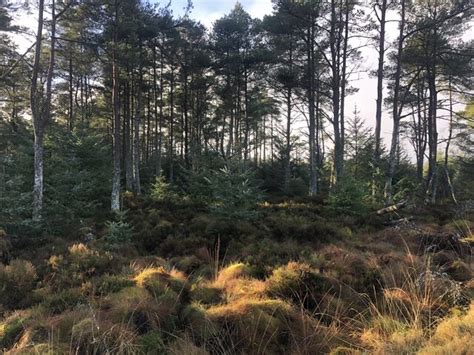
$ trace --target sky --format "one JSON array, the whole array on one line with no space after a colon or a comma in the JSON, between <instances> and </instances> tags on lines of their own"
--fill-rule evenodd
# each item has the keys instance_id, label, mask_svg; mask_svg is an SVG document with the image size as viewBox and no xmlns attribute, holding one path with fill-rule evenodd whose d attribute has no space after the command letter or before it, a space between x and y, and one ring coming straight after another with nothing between
<instances>
[{"instance_id":1,"label":"sky","mask_svg":"<svg viewBox=\"0 0 474 355\"><path fill-rule=\"evenodd\" d=\"M211 28L214 21L221 17L225 14L230 12L235 5L236 0L193 0L193 9L191 13L191 17L198 20L207 27ZM240 2L248 13L255 18L263 18L264 15L272 13L272 5L271 0L240 0ZM175 14L183 14L183 9L187 5L187 0L170 0L172 1L171 5ZM166 2L166 0L161 2L162 4Z\"/></svg>"},{"instance_id":2,"label":"sky","mask_svg":"<svg viewBox=\"0 0 474 355\"><path fill-rule=\"evenodd\" d=\"M348 117L353 115L354 108L357 107L359 114L366 122L367 126L373 127L375 124L376 84L377 86L376 78L369 76L368 72L377 68L377 51L372 47L362 48L362 53L363 59L356 71L350 78L350 85L359 89L357 93L346 97L346 103L345 116ZM207 28L211 29L215 20L230 12L235 5L236 0L193 0L193 7L190 16L204 24ZM272 4L271 0L239 0L246 11L254 18L261 18L272 13ZM390 141L391 129L391 119L389 114L386 110L383 114L382 133L387 145ZM171 4L173 11L176 15L183 14L188 0L172 0ZM396 38L397 32L397 24L394 22L388 25L387 34L387 42ZM393 12L392 17L397 16Z\"/></svg>"},{"instance_id":3,"label":"sky","mask_svg":"<svg viewBox=\"0 0 474 355\"><path fill-rule=\"evenodd\" d=\"M374 71L377 67L377 52L374 47L368 46L361 49L362 59L357 70L349 77L349 82L352 87L358 88L357 92L346 97L346 104L345 117L350 117L356 106L367 126L374 127L375 123L376 84L376 78L369 75L369 71ZM193 0L193 6L190 17L199 21L210 29L215 21L231 11L237 0ZM253 18L262 18L273 11L271 0L239 0L243 7ZM389 110L384 109L382 120L382 135L386 146L390 144L392 122ZM391 12L388 16L389 20L395 20L388 23L387 34L387 46L391 45L398 34L397 25L397 12ZM22 14L17 16L16 23L33 29L37 24L35 14ZM175 15L182 15L187 5L187 0L171 0L171 7ZM33 39L32 37L24 36L15 38L20 48L27 48ZM441 120L439 127L439 134L442 138L447 130L447 124ZM474 30L472 26L463 39L474 39ZM155 1L165 6L169 0ZM302 122L301 128L305 126ZM383 96L387 95L387 90Z\"/></svg>"}]
</instances>

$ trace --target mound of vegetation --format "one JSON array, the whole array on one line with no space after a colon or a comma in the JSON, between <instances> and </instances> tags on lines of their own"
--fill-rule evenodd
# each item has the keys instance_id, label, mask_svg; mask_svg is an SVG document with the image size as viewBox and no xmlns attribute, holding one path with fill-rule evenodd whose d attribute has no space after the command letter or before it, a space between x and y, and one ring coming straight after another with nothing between
<instances>
[{"instance_id":1,"label":"mound of vegetation","mask_svg":"<svg viewBox=\"0 0 474 355\"><path fill-rule=\"evenodd\" d=\"M184 200L174 201L172 211L167 201L129 196L126 202L129 208L118 224L107 223L89 228L97 233L94 238L78 243L75 237L58 244L55 239L31 261L26 260L30 252L15 249L15 242L10 246L12 259L8 264L0 265L0 279L4 286L0 291L1 310L0 343L2 349L11 353L111 353L134 354L190 352L194 354L247 353L409 353L450 353L461 347L469 350L472 341L473 269L464 251L469 247L469 235L464 234L456 246L440 241L465 227L466 223L454 222L443 225L421 224L394 228L375 223L373 227L360 226L356 219L348 219L342 223L332 216L332 211L310 201L265 204L255 210L255 219L240 218L238 223L228 223L228 217L198 208ZM433 235L432 244L427 245L427 235ZM111 238L125 233L127 238Z\"/></svg>"}]
</instances>

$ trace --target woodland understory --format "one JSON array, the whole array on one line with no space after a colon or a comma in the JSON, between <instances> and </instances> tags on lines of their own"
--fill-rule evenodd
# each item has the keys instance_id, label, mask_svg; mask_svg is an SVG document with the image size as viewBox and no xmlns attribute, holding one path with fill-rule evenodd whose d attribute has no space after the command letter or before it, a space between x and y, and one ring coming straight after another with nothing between
<instances>
[{"instance_id":1,"label":"woodland understory","mask_svg":"<svg viewBox=\"0 0 474 355\"><path fill-rule=\"evenodd\" d=\"M472 354L474 347L474 134L472 1L456 0L273 0L273 11L261 19L252 17L239 2L209 28L193 19L192 2L177 16L172 4L130 0L38 0L34 1L0 1L0 353L13 354ZM361 100L360 107L347 107L348 96L364 97L356 79L363 70L375 79L376 101ZM375 117L365 117L359 109L374 105ZM19 13L32 19L27 27L17 25ZM373 53L377 66L366 69L367 53Z\"/></svg>"}]
</instances>

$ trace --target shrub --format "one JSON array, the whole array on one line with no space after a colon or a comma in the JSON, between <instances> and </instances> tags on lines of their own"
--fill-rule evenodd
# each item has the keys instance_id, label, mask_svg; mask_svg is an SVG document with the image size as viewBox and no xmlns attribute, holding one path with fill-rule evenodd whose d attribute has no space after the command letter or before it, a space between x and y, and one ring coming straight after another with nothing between
<instances>
[{"instance_id":1,"label":"shrub","mask_svg":"<svg viewBox=\"0 0 474 355\"><path fill-rule=\"evenodd\" d=\"M191 300L204 304L216 304L220 302L222 297L222 289L215 287L209 287L205 285L201 284L193 284L190 291L190 296Z\"/></svg>"},{"instance_id":2,"label":"shrub","mask_svg":"<svg viewBox=\"0 0 474 355\"><path fill-rule=\"evenodd\" d=\"M155 295L159 295L163 293L168 289L170 289L179 294L187 289L187 283L186 276L175 268L168 272L162 267L150 267L142 270L134 279L137 285L137 286L145 288Z\"/></svg>"},{"instance_id":3,"label":"shrub","mask_svg":"<svg viewBox=\"0 0 474 355\"><path fill-rule=\"evenodd\" d=\"M292 321L294 311L290 305L280 300L260 300L243 298L235 302L228 304L209 308L206 312L206 316L213 322L226 331L219 334L223 343L230 348L234 345L238 344L239 351L255 353L273 353L284 352L286 343L282 342L284 334L288 332L293 326L297 326Z\"/></svg>"},{"instance_id":4,"label":"shrub","mask_svg":"<svg viewBox=\"0 0 474 355\"><path fill-rule=\"evenodd\" d=\"M126 211L120 211L115 213L115 220L106 222L107 232L105 237L108 244L114 247L128 242L132 239L133 229L131 225L126 222Z\"/></svg>"},{"instance_id":5,"label":"shrub","mask_svg":"<svg viewBox=\"0 0 474 355\"><path fill-rule=\"evenodd\" d=\"M225 287L225 284L230 280L237 278L243 277L247 277L251 275L251 269L248 265L241 263L234 263L220 270L217 276L216 283Z\"/></svg>"},{"instance_id":6,"label":"shrub","mask_svg":"<svg viewBox=\"0 0 474 355\"><path fill-rule=\"evenodd\" d=\"M138 344L140 348L140 353L151 355L155 354L158 355L165 353L166 348L162 337L162 333L154 330L153 330L141 335L138 339Z\"/></svg>"},{"instance_id":7,"label":"shrub","mask_svg":"<svg viewBox=\"0 0 474 355\"><path fill-rule=\"evenodd\" d=\"M167 349L167 353L171 355L179 355L183 354L196 355L208 355L211 353L201 347L199 347L193 343L190 339L183 339L179 338L173 342L169 345ZM222 351L217 353L223 353Z\"/></svg>"},{"instance_id":8,"label":"shrub","mask_svg":"<svg viewBox=\"0 0 474 355\"><path fill-rule=\"evenodd\" d=\"M332 192L329 197L329 205L332 210L339 215L350 215L361 216L367 214L369 207L366 200L366 191L361 186L360 182L356 181L353 177L345 176L337 185L335 191Z\"/></svg>"},{"instance_id":9,"label":"shrub","mask_svg":"<svg viewBox=\"0 0 474 355\"><path fill-rule=\"evenodd\" d=\"M211 212L217 215L227 219L237 218L242 219L251 219L257 217L256 206L261 199L261 194L256 185L253 173L249 170L243 170L239 167L233 167L227 166L219 170L210 172L210 176L206 179L211 189L212 198L209 207Z\"/></svg>"},{"instance_id":10,"label":"shrub","mask_svg":"<svg viewBox=\"0 0 474 355\"><path fill-rule=\"evenodd\" d=\"M35 268L31 262L23 260L17 259L12 261L10 265L4 265L0 264L0 289L0 303L7 307L14 307L18 308L27 305L27 300L26 299L34 288L36 282L37 276Z\"/></svg>"},{"instance_id":11,"label":"shrub","mask_svg":"<svg viewBox=\"0 0 474 355\"><path fill-rule=\"evenodd\" d=\"M68 288L61 290L58 292L51 290L51 292L47 294L44 300L43 305L50 311L55 314L59 314L63 312L68 309L71 309L81 304L87 304L87 298L83 292L82 288Z\"/></svg>"},{"instance_id":12,"label":"shrub","mask_svg":"<svg viewBox=\"0 0 474 355\"><path fill-rule=\"evenodd\" d=\"M471 303L470 307L466 314L462 315L453 315L440 322L435 331L433 336L428 344L421 349L417 352L422 355L430 355L455 354L467 354L472 353L472 349L474 349L474 304Z\"/></svg>"},{"instance_id":13,"label":"shrub","mask_svg":"<svg viewBox=\"0 0 474 355\"><path fill-rule=\"evenodd\" d=\"M228 302L245 297L259 298L265 294L265 284L263 281L252 278L251 277L254 271L252 268L245 264L241 263L234 263L221 270L218 274L216 280L210 284L212 287L220 289L225 293L225 297Z\"/></svg>"},{"instance_id":14,"label":"shrub","mask_svg":"<svg viewBox=\"0 0 474 355\"><path fill-rule=\"evenodd\" d=\"M51 283L59 287L76 287L81 285L85 282L89 281L88 277L92 275L99 275L108 271L112 268L113 255L109 252L100 252L89 247L82 243L77 243L72 245L68 249L68 254L64 256L62 255L54 255L50 257L48 263L52 270L55 277L51 279ZM116 258L113 268L117 268L119 264Z\"/></svg>"},{"instance_id":15,"label":"shrub","mask_svg":"<svg viewBox=\"0 0 474 355\"><path fill-rule=\"evenodd\" d=\"M0 227L0 263L8 263L10 260L10 253L12 246L10 242L7 238L6 232L2 229Z\"/></svg>"},{"instance_id":16,"label":"shrub","mask_svg":"<svg viewBox=\"0 0 474 355\"><path fill-rule=\"evenodd\" d=\"M179 200L179 196L175 189L173 188L171 184L167 183L164 176L159 176L151 186L151 190L150 195L153 200L159 202L176 202Z\"/></svg>"},{"instance_id":17,"label":"shrub","mask_svg":"<svg viewBox=\"0 0 474 355\"><path fill-rule=\"evenodd\" d=\"M124 324L113 324L105 321L99 323L95 318L87 318L81 321L72 328L71 343L71 349L73 353L96 354L135 354L139 351L136 342L136 334Z\"/></svg>"},{"instance_id":18,"label":"shrub","mask_svg":"<svg viewBox=\"0 0 474 355\"><path fill-rule=\"evenodd\" d=\"M0 351L10 349L19 339L24 330L24 322L28 319L20 312L15 312L10 316L5 319L0 325Z\"/></svg>"},{"instance_id":19,"label":"shrub","mask_svg":"<svg viewBox=\"0 0 474 355\"><path fill-rule=\"evenodd\" d=\"M303 304L307 307L312 308L316 306L327 292L331 289L331 285L326 278L314 272L308 264L291 262L286 265L273 270L272 274L267 280L267 291L269 295L280 297L287 300L291 300L299 304Z\"/></svg>"},{"instance_id":20,"label":"shrub","mask_svg":"<svg viewBox=\"0 0 474 355\"><path fill-rule=\"evenodd\" d=\"M163 320L170 315L171 311L159 308L152 295L145 289L138 287L127 287L116 293L111 294L106 297L104 306L109 310L109 317L112 322L116 323L133 325L141 333L145 333L151 330L160 329L160 320Z\"/></svg>"},{"instance_id":21,"label":"shrub","mask_svg":"<svg viewBox=\"0 0 474 355\"><path fill-rule=\"evenodd\" d=\"M106 274L101 277L98 284L97 289L97 293L101 295L106 295L112 293L118 292L124 288L134 286L134 281L125 276L119 275L114 275Z\"/></svg>"}]
</instances>

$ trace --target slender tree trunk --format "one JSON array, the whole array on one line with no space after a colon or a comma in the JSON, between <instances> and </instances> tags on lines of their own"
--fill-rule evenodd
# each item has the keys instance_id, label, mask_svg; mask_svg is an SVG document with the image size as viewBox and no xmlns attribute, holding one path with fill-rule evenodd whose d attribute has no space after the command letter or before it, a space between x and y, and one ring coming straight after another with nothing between
<instances>
[{"instance_id":1,"label":"slender tree trunk","mask_svg":"<svg viewBox=\"0 0 474 355\"><path fill-rule=\"evenodd\" d=\"M124 110L123 114L124 120L124 128L123 139L124 155L125 181L125 187L127 191L133 191L133 162L131 130L131 115L132 105L131 103L133 99L132 92L130 87L130 83L127 81L124 86Z\"/></svg>"},{"instance_id":2,"label":"slender tree trunk","mask_svg":"<svg viewBox=\"0 0 474 355\"><path fill-rule=\"evenodd\" d=\"M72 53L72 49L69 55L69 106L68 115L69 119L68 126L68 130L71 132L73 129L74 112L73 103L74 94L73 87L73 68Z\"/></svg>"},{"instance_id":3,"label":"slender tree trunk","mask_svg":"<svg viewBox=\"0 0 474 355\"><path fill-rule=\"evenodd\" d=\"M332 76L331 80L332 94L332 103L333 119L332 119L334 134L334 158L335 178L337 183L342 176L343 166L343 149L342 145L343 143L341 135L340 110L340 83L341 81L339 64L340 58L340 33L336 38L336 32L339 32L336 27L338 21L336 11L336 4L334 0L331 0L331 20L330 39L331 61L331 66Z\"/></svg>"},{"instance_id":4,"label":"slender tree trunk","mask_svg":"<svg viewBox=\"0 0 474 355\"><path fill-rule=\"evenodd\" d=\"M139 76L137 84L137 98L135 110L134 125L134 134L133 157L133 185L135 194L139 195L141 193L140 170L140 160L141 156L140 149L140 128L142 113L142 91L143 83L142 60L142 49L140 45L139 52L140 50L139 59Z\"/></svg>"},{"instance_id":5,"label":"slender tree trunk","mask_svg":"<svg viewBox=\"0 0 474 355\"><path fill-rule=\"evenodd\" d=\"M149 160L150 150L150 145L151 141L150 137L151 131L151 93L149 89L147 92L147 103L146 108L147 106L146 113L146 138L144 139L145 145L145 161L148 165Z\"/></svg>"},{"instance_id":6,"label":"slender tree trunk","mask_svg":"<svg viewBox=\"0 0 474 355\"><path fill-rule=\"evenodd\" d=\"M399 29L398 45L396 59L396 66L394 90L393 105L393 125L391 146L389 160L389 164L384 192L387 203L390 204L393 202L393 178L394 178L397 160L397 154L399 146L400 117L399 116L399 98L402 54L404 41L405 17L405 4L406 0L401 0L401 15Z\"/></svg>"},{"instance_id":7,"label":"slender tree trunk","mask_svg":"<svg viewBox=\"0 0 474 355\"><path fill-rule=\"evenodd\" d=\"M44 127L44 118L41 114L40 99L38 89L38 79L40 64L40 58L42 43L42 39L44 7L44 0L39 0L38 17L38 27L36 37L35 54L31 81L30 102L34 126L34 173L33 196L33 219L38 221L42 219L43 195L43 149Z\"/></svg>"},{"instance_id":8,"label":"slender tree trunk","mask_svg":"<svg viewBox=\"0 0 474 355\"><path fill-rule=\"evenodd\" d=\"M315 29L314 20L311 16L307 34L307 45L308 85L308 97L309 129L310 166L310 177L309 196L315 196L318 192L318 166L316 150L316 144L315 140L316 130L315 103L315 61L314 45Z\"/></svg>"},{"instance_id":9,"label":"slender tree trunk","mask_svg":"<svg viewBox=\"0 0 474 355\"><path fill-rule=\"evenodd\" d=\"M382 0L381 4L377 3L380 9L380 16L379 20L380 26L379 38L378 53L377 86L376 113L375 136L374 159L375 174L378 174L377 170L380 169L379 165L380 161L381 147L381 128L382 116L383 94L384 65L385 49L385 30L386 22L387 0Z\"/></svg>"},{"instance_id":10,"label":"slender tree trunk","mask_svg":"<svg viewBox=\"0 0 474 355\"><path fill-rule=\"evenodd\" d=\"M244 161L248 161L250 147L249 146L250 142L249 141L250 128L249 113L249 105L248 82L248 70L249 69L245 68L244 73L244 102L245 106L244 115L245 123L244 146Z\"/></svg>"},{"instance_id":11,"label":"slender tree trunk","mask_svg":"<svg viewBox=\"0 0 474 355\"><path fill-rule=\"evenodd\" d=\"M189 128L188 105L189 95L188 84L188 80L187 55L185 50L184 62L185 62L183 70L183 103L184 125L184 158L187 169L190 165L189 154Z\"/></svg>"},{"instance_id":12,"label":"slender tree trunk","mask_svg":"<svg viewBox=\"0 0 474 355\"><path fill-rule=\"evenodd\" d=\"M112 96L114 124L113 137L113 173L112 182L111 205L112 211L120 211L120 181L121 173L120 154L121 150L120 135L120 113L119 90L119 72L117 61L117 37L118 7L118 1L115 0L114 5L115 9L114 24L113 42L112 55Z\"/></svg>"},{"instance_id":13,"label":"slender tree trunk","mask_svg":"<svg viewBox=\"0 0 474 355\"><path fill-rule=\"evenodd\" d=\"M164 104L163 100L164 84L164 57L162 52L160 49L160 92L159 115L159 121L158 144L157 160L156 171L156 175L161 177L162 171L162 157L163 135L162 131L164 115L163 114L163 108Z\"/></svg>"},{"instance_id":14,"label":"slender tree trunk","mask_svg":"<svg viewBox=\"0 0 474 355\"><path fill-rule=\"evenodd\" d=\"M385 31L387 7L387 0L382 0L381 4L377 1L380 11L379 21L380 25L379 38L378 53L377 86L376 112L375 125L375 141L373 161L372 190L372 197L377 193L377 184L376 180L380 173L381 140L382 109L383 103L383 91L384 69L385 47Z\"/></svg>"},{"instance_id":15,"label":"slender tree trunk","mask_svg":"<svg viewBox=\"0 0 474 355\"><path fill-rule=\"evenodd\" d=\"M417 151L417 179L418 183L422 183L423 179L423 171L424 159L426 147L426 119L424 97L424 81L422 80L417 86L417 122L414 122L414 127L416 127L416 135L417 143L416 141Z\"/></svg>"},{"instance_id":16,"label":"slender tree trunk","mask_svg":"<svg viewBox=\"0 0 474 355\"><path fill-rule=\"evenodd\" d=\"M291 169L290 171L291 155L291 132L292 110L292 88L290 85L287 89L286 102L287 115L286 130L286 148L285 153L284 180L283 189L285 193L288 193L289 188L289 184ZM291 73L293 66L293 52L292 37L290 34L289 40L290 44L289 53L289 68ZM264 142L264 150L265 148L265 140Z\"/></svg>"},{"instance_id":17,"label":"slender tree trunk","mask_svg":"<svg viewBox=\"0 0 474 355\"><path fill-rule=\"evenodd\" d=\"M55 9L55 0L52 1L51 30L50 50L49 65L46 80L46 90L44 100L41 104L37 101L43 94L38 91L38 79L40 63L40 56L42 41L42 34L44 19L43 20L44 8L44 0L40 0L39 3L38 29L36 38L37 42L35 46L35 58L33 66L32 81L30 96L30 101L34 124L34 174L33 197L33 220L39 221L42 217L44 184L44 147L43 147L45 127L50 118L51 112L52 83L55 61L56 23L57 19Z\"/></svg>"},{"instance_id":18,"label":"slender tree trunk","mask_svg":"<svg viewBox=\"0 0 474 355\"><path fill-rule=\"evenodd\" d=\"M287 117L285 137L286 139L285 155L284 178L284 182L283 189L285 193L288 193L290 176L291 149L291 120L292 106L291 99L292 89L288 87L287 92L286 102L287 110Z\"/></svg>"},{"instance_id":19,"label":"slender tree trunk","mask_svg":"<svg viewBox=\"0 0 474 355\"><path fill-rule=\"evenodd\" d=\"M171 71L170 90L170 129L169 133L170 137L169 158L169 180L172 184L174 180L174 70L172 67Z\"/></svg>"},{"instance_id":20,"label":"slender tree trunk","mask_svg":"<svg viewBox=\"0 0 474 355\"><path fill-rule=\"evenodd\" d=\"M345 107L346 85L347 59L348 53L349 27L349 16L350 14L349 1L345 0L344 36L343 43L342 61L341 84L341 96L340 100L341 104L340 109L341 143L341 149L340 147L342 157L341 158L342 164L344 164L345 138Z\"/></svg>"},{"instance_id":21,"label":"slender tree trunk","mask_svg":"<svg viewBox=\"0 0 474 355\"><path fill-rule=\"evenodd\" d=\"M428 117L428 128L429 132L428 136L429 140L428 179L428 187L426 195L426 201L433 204L436 202L437 182L437 154L438 144L437 121L437 99L436 76L436 47L433 50L433 58L431 58L432 63L429 63L427 72L429 96ZM434 37L436 38L436 29Z\"/></svg>"},{"instance_id":22,"label":"slender tree trunk","mask_svg":"<svg viewBox=\"0 0 474 355\"><path fill-rule=\"evenodd\" d=\"M449 157L449 152L450 144L452 139L453 127L453 108L452 93L452 89L451 78L449 78L449 93L450 113L449 130L448 137L446 142L444 162L444 169L448 186L450 193L452 199L455 204L457 204L457 200L454 191L453 185L452 185L448 167Z\"/></svg>"}]
</instances>

